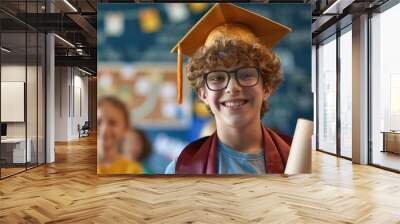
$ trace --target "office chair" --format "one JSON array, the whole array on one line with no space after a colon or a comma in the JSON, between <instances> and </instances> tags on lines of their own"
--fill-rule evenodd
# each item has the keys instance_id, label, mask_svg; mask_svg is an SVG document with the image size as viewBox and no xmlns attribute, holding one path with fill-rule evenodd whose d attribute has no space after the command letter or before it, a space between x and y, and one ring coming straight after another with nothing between
<instances>
[{"instance_id":1,"label":"office chair","mask_svg":"<svg viewBox=\"0 0 400 224\"><path fill-rule=\"evenodd\" d=\"M79 138L82 137L87 137L89 135L89 131L90 127L89 121L85 121L84 125L81 125L83 126L79 128L79 124L78 126L79 132Z\"/></svg>"}]
</instances>

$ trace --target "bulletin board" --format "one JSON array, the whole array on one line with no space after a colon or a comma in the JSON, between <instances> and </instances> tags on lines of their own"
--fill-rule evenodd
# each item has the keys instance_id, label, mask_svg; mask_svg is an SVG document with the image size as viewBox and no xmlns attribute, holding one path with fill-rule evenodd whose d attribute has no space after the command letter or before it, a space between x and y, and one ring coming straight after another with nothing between
<instances>
[{"instance_id":1,"label":"bulletin board","mask_svg":"<svg viewBox=\"0 0 400 224\"><path fill-rule=\"evenodd\" d=\"M189 89L184 83L184 101L182 105L176 104L176 65L167 63L136 63L134 64L112 65L101 65L98 72L98 96L112 95L117 97L125 103L130 113L131 121L133 125L148 128L187 128L190 123L191 117L191 99Z\"/></svg>"}]
</instances>

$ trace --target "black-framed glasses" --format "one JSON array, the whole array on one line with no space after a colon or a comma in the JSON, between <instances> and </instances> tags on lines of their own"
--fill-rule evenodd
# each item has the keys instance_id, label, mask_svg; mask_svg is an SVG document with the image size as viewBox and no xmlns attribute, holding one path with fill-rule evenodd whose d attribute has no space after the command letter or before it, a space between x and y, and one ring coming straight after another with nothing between
<instances>
[{"instance_id":1,"label":"black-framed glasses","mask_svg":"<svg viewBox=\"0 0 400 224\"><path fill-rule=\"evenodd\" d=\"M234 74L237 82L241 87L252 87L258 84L260 73L258 67L242 67L231 71L219 70L211 71L205 74L204 77L205 82L208 89L214 91L218 91L227 88L231 78L230 74Z\"/></svg>"}]
</instances>

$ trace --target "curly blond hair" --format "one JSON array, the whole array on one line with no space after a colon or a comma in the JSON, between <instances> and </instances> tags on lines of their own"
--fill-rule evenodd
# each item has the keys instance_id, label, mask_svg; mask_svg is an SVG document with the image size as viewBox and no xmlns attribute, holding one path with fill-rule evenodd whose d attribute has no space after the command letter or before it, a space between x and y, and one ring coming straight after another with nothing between
<instances>
[{"instance_id":1,"label":"curly blond hair","mask_svg":"<svg viewBox=\"0 0 400 224\"><path fill-rule=\"evenodd\" d=\"M218 39L214 44L209 47L204 46L198 49L194 55L190 59L186 67L187 76L190 83L197 93L205 85L204 78L205 73L217 67L231 67L239 65L252 66L258 67L263 81L263 86L268 89L271 93L275 91L283 80L283 75L281 69L281 65L280 60L274 52L259 41L252 43L248 43L244 41L228 39ZM261 110L261 118L269 108L268 104L264 100ZM207 106L208 111L213 115L209 107Z\"/></svg>"}]
</instances>

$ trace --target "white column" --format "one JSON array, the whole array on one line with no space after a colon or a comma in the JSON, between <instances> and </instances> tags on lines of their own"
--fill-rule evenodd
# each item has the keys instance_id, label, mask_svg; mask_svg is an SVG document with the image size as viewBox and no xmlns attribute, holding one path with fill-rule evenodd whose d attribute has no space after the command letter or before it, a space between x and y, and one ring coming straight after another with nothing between
<instances>
[{"instance_id":1,"label":"white column","mask_svg":"<svg viewBox=\"0 0 400 224\"><path fill-rule=\"evenodd\" d=\"M46 116L47 114L46 121L46 143L47 147L46 150L46 163L51 163L55 161L55 148L54 144L55 128L55 68L55 57L54 50L55 46L54 39L54 34L47 34L46 39L46 59L47 63L46 72L46 86L47 84L46 93Z\"/></svg>"},{"instance_id":2,"label":"white column","mask_svg":"<svg viewBox=\"0 0 400 224\"><path fill-rule=\"evenodd\" d=\"M55 162L55 147L54 143L55 129L55 45L54 34L50 33L46 35L46 163L50 163ZM54 12L54 6L50 1L46 1L47 12Z\"/></svg>"},{"instance_id":3,"label":"white column","mask_svg":"<svg viewBox=\"0 0 400 224\"><path fill-rule=\"evenodd\" d=\"M352 30L352 65L353 78L352 81L352 93L353 97L352 102L352 159L354 163L363 164L368 164L368 80L368 38L368 15L361 15L360 17L353 19Z\"/></svg>"}]
</instances>

